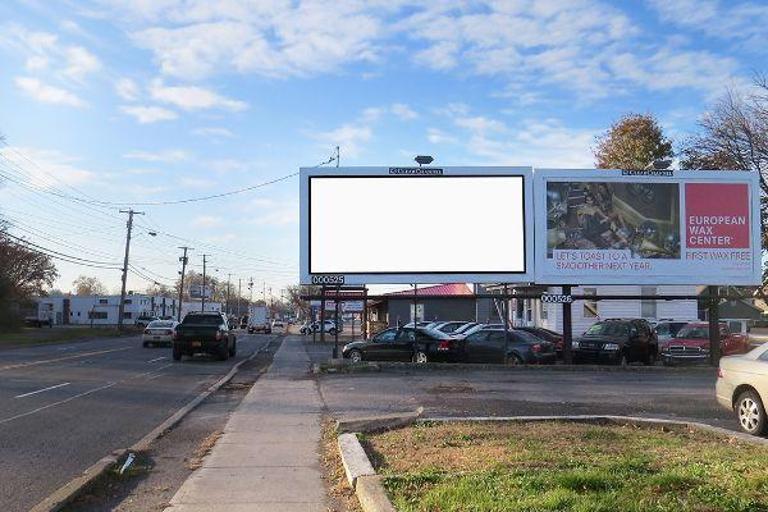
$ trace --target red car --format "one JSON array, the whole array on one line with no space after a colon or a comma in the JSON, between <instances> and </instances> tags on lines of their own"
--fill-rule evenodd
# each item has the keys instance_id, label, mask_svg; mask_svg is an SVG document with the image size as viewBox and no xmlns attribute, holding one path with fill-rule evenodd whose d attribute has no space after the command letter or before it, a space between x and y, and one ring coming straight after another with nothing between
<instances>
[{"instance_id":1,"label":"red car","mask_svg":"<svg viewBox=\"0 0 768 512\"><path fill-rule=\"evenodd\" d=\"M700 323L690 323L679 330L676 336L668 340L661 350L662 361L666 365L671 365L687 363L708 362L710 358L709 323L702 322ZM748 337L744 335L730 332L726 324L720 323L720 343L721 355L725 356L746 353L750 348Z\"/></svg>"}]
</instances>

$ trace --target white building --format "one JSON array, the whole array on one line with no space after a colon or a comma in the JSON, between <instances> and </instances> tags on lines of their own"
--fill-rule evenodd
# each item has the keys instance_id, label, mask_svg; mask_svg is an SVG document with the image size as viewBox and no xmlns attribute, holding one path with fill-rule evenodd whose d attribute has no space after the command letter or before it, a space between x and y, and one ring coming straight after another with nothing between
<instances>
[{"instance_id":1,"label":"white building","mask_svg":"<svg viewBox=\"0 0 768 512\"><path fill-rule=\"evenodd\" d=\"M39 311L48 311L55 325L117 325L120 295L93 295L91 296L62 296L42 297L37 299ZM152 296L144 294L128 294L125 299L124 318L124 323L130 325L135 323L137 318L149 315L177 317L178 300L173 298ZM185 302L182 307L182 316L188 312L200 310L200 302ZM216 302L206 303L205 311L221 311L221 304Z\"/></svg>"},{"instance_id":2,"label":"white building","mask_svg":"<svg viewBox=\"0 0 768 512\"><path fill-rule=\"evenodd\" d=\"M664 318L668 319L695 320L698 316L698 304L696 300L610 300L592 301L582 300L576 301L571 305L572 323L572 334L576 336L581 334L590 326L601 319L612 318L644 318L652 321ZM510 308L512 323L517 326L540 326L563 333L562 304L545 304L535 299L512 300ZM646 296L656 295L661 298L666 295L678 295L693 296L699 294L699 287L687 285L639 286L596 285L573 287L571 294L576 295L623 295ZM553 287L548 290L555 294L561 293L560 287Z\"/></svg>"}]
</instances>

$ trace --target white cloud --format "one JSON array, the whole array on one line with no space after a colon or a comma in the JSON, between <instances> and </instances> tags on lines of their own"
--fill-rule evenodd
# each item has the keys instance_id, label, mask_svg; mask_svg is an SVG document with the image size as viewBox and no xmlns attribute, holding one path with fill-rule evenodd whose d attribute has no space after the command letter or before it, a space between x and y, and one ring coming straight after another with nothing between
<instances>
[{"instance_id":1,"label":"white cloud","mask_svg":"<svg viewBox=\"0 0 768 512\"><path fill-rule=\"evenodd\" d=\"M418 117L418 114L406 104L400 103L396 103L391 106L391 110L393 114L402 120L412 120Z\"/></svg>"},{"instance_id":2,"label":"white cloud","mask_svg":"<svg viewBox=\"0 0 768 512\"><path fill-rule=\"evenodd\" d=\"M193 227L204 228L211 228L216 227L222 225L223 219L219 217L208 215L202 215L194 218L191 223Z\"/></svg>"},{"instance_id":3,"label":"white cloud","mask_svg":"<svg viewBox=\"0 0 768 512\"><path fill-rule=\"evenodd\" d=\"M204 137L223 138L232 138L236 136L231 130L221 127L202 127L193 130L192 133L196 135Z\"/></svg>"},{"instance_id":4,"label":"white cloud","mask_svg":"<svg viewBox=\"0 0 768 512\"><path fill-rule=\"evenodd\" d=\"M92 183L96 177L95 173L77 166L78 159L66 155L58 151L24 147L8 147L0 149L0 155L11 161L28 175L31 184L40 188L58 187L62 184L73 185L83 183Z\"/></svg>"},{"instance_id":5,"label":"white cloud","mask_svg":"<svg viewBox=\"0 0 768 512\"><path fill-rule=\"evenodd\" d=\"M177 149L167 149L169 150L155 151L149 151L137 150L129 152L123 155L123 158L141 160L151 162L158 162L171 163L183 161L188 159L189 155L186 151Z\"/></svg>"},{"instance_id":6,"label":"white cloud","mask_svg":"<svg viewBox=\"0 0 768 512\"><path fill-rule=\"evenodd\" d=\"M201 87L193 86L165 86L162 81L155 80L150 87L150 94L155 100L171 104L188 111L220 108L236 112L244 110L249 107L245 102L224 97L210 90Z\"/></svg>"},{"instance_id":7,"label":"white cloud","mask_svg":"<svg viewBox=\"0 0 768 512\"><path fill-rule=\"evenodd\" d=\"M458 142L456 138L452 136L447 134L442 130L435 128L428 128L427 134L427 138L430 143L435 144L453 143Z\"/></svg>"},{"instance_id":8,"label":"white cloud","mask_svg":"<svg viewBox=\"0 0 768 512\"><path fill-rule=\"evenodd\" d=\"M28 96L40 102L58 105L63 105L75 107L83 107L87 105L83 100L73 93L64 89L46 84L36 78L30 77L16 77L14 81L17 88L24 92Z\"/></svg>"},{"instance_id":9,"label":"white cloud","mask_svg":"<svg viewBox=\"0 0 768 512\"><path fill-rule=\"evenodd\" d=\"M129 101L136 101L139 96L139 88L137 84L132 80L128 78L121 78L115 82L115 91L118 96L124 100Z\"/></svg>"},{"instance_id":10,"label":"white cloud","mask_svg":"<svg viewBox=\"0 0 768 512\"><path fill-rule=\"evenodd\" d=\"M373 132L371 127L365 124L357 122L346 123L334 129L324 132L316 133L312 137L328 146L340 146L345 157L356 157L360 155L363 149L363 145L371 140Z\"/></svg>"},{"instance_id":11,"label":"white cloud","mask_svg":"<svg viewBox=\"0 0 768 512\"><path fill-rule=\"evenodd\" d=\"M5 24L0 27L0 47L4 47L25 58L27 71L49 71L50 75L46 78L53 78L82 84L86 78L101 69L101 61L84 46L66 44L59 39L58 35L47 32L29 30L19 24Z\"/></svg>"},{"instance_id":12,"label":"white cloud","mask_svg":"<svg viewBox=\"0 0 768 512\"><path fill-rule=\"evenodd\" d=\"M175 119L179 116L175 112L161 107L151 106L121 106L120 110L126 114L134 118L141 124L147 124Z\"/></svg>"},{"instance_id":13,"label":"white cloud","mask_svg":"<svg viewBox=\"0 0 768 512\"><path fill-rule=\"evenodd\" d=\"M179 180L180 184L185 187L195 189L209 189L216 184L211 180L203 178L185 177Z\"/></svg>"},{"instance_id":14,"label":"white cloud","mask_svg":"<svg viewBox=\"0 0 768 512\"><path fill-rule=\"evenodd\" d=\"M742 41L748 48L759 51L765 51L765 46L768 41L768 10L764 2L729 0L725 1L711 0L649 0L650 4L658 13L663 21L682 27L694 30L696 34L703 34L717 38Z\"/></svg>"}]
</instances>

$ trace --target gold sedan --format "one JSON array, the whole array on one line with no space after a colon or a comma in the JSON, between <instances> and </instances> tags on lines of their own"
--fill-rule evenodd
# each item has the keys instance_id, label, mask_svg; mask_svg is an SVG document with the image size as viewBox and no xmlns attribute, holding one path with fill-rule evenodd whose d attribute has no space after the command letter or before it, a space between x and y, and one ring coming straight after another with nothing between
<instances>
[{"instance_id":1,"label":"gold sedan","mask_svg":"<svg viewBox=\"0 0 768 512\"><path fill-rule=\"evenodd\" d=\"M742 355L723 357L720 361L716 386L716 398L722 406L734 412L742 430L753 435L768 435L768 419L765 406L768 396L768 343Z\"/></svg>"}]
</instances>

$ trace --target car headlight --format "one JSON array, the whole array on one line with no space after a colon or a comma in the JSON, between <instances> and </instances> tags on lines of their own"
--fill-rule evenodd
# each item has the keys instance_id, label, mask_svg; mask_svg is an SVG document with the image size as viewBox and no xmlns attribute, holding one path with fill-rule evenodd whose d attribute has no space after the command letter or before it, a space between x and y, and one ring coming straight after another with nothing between
<instances>
[{"instance_id":1,"label":"car headlight","mask_svg":"<svg viewBox=\"0 0 768 512\"><path fill-rule=\"evenodd\" d=\"M665 345L661 347L661 352L669 352L669 350L670 350L668 345Z\"/></svg>"},{"instance_id":2,"label":"car headlight","mask_svg":"<svg viewBox=\"0 0 768 512\"><path fill-rule=\"evenodd\" d=\"M580 348L580 344L579 341L572 341L571 345L572 349L578 349Z\"/></svg>"},{"instance_id":3,"label":"car headlight","mask_svg":"<svg viewBox=\"0 0 768 512\"><path fill-rule=\"evenodd\" d=\"M611 351L616 351L619 349L619 345L615 343L605 343L603 347L605 351L606 350Z\"/></svg>"}]
</instances>

